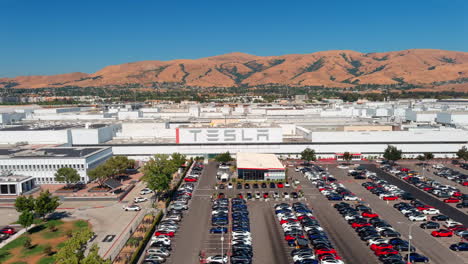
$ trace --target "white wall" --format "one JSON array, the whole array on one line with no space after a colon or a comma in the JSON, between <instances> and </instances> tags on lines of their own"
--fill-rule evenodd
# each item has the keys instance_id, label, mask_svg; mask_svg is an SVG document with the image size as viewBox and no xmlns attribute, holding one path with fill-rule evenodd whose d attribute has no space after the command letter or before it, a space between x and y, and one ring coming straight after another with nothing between
<instances>
[{"instance_id":1,"label":"white wall","mask_svg":"<svg viewBox=\"0 0 468 264\"><path fill-rule=\"evenodd\" d=\"M0 131L0 144L14 144L18 142L27 142L30 144L61 144L70 142L71 135L68 130L27 130L25 131Z\"/></svg>"},{"instance_id":2,"label":"white wall","mask_svg":"<svg viewBox=\"0 0 468 264\"><path fill-rule=\"evenodd\" d=\"M364 142L409 142L413 141L417 142L432 141L436 142L439 141L468 141L468 131L457 130L455 131L380 131L358 132L312 132L312 142L357 142L355 143Z\"/></svg>"},{"instance_id":3,"label":"white wall","mask_svg":"<svg viewBox=\"0 0 468 264\"><path fill-rule=\"evenodd\" d=\"M283 142L282 128L179 128L179 143L214 143L227 142L231 143L242 142Z\"/></svg>"}]
</instances>

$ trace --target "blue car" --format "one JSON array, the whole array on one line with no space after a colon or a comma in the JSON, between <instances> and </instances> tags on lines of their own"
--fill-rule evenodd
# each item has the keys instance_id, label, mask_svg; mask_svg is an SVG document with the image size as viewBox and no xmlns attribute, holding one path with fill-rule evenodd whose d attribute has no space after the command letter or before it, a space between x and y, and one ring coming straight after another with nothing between
<instances>
[{"instance_id":1,"label":"blue car","mask_svg":"<svg viewBox=\"0 0 468 264\"><path fill-rule=\"evenodd\" d=\"M410 253L409 256L409 261L413 263L416 262L429 262L429 259L426 257L418 253ZM406 255L405 260L408 260L408 255Z\"/></svg>"},{"instance_id":2,"label":"blue car","mask_svg":"<svg viewBox=\"0 0 468 264\"><path fill-rule=\"evenodd\" d=\"M214 227L210 229L210 233L227 233L228 229L225 227Z\"/></svg>"},{"instance_id":3,"label":"blue car","mask_svg":"<svg viewBox=\"0 0 468 264\"><path fill-rule=\"evenodd\" d=\"M327 196L328 200L330 200L341 201L342 199L342 197L337 195L331 195Z\"/></svg>"},{"instance_id":4,"label":"blue car","mask_svg":"<svg viewBox=\"0 0 468 264\"><path fill-rule=\"evenodd\" d=\"M453 244L449 247L451 250L458 251L468 251L468 243L466 242L458 242L460 243Z\"/></svg>"}]
</instances>

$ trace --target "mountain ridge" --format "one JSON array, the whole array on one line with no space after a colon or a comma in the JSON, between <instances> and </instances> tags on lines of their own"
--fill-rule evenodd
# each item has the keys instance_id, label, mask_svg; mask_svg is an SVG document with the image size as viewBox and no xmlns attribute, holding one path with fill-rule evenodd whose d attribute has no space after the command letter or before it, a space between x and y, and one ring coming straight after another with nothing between
<instances>
[{"instance_id":1,"label":"mountain ridge","mask_svg":"<svg viewBox=\"0 0 468 264\"><path fill-rule=\"evenodd\" d=\"M399 51L366 53L349 50L336 50L322 51L305 54L288 54L277 56L258 56L240 52L236 52L196 59L179 59L167 61L147 60L107 66L91 74L78 72L55 75L18 76L13 78L0 78L0 88L35 88L75 86L80 87L102 87L125 86L130 84L142 87L154 87L163 83L172 83L185 87L230 87L243 86L252 87L264 85L305 86L317 86L343 88L365 84L388 85L409 84L425 87L435 87L434 83L456 82L460 80L465 85L458 85L457 90L468 90L468 52L451 51L432 49L411 49Z\"/></svg>"}]
</instances>

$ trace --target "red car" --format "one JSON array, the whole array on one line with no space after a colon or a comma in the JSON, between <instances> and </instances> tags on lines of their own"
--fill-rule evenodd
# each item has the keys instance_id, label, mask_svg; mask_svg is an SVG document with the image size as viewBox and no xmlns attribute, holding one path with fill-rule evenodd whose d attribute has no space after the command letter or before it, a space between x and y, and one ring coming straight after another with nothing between
<instances>
[{"instance_id":1,"label":"red car","mask_svg":"<svg viewBox=\"0 0 468 264\"><path fill-rule=\"evenodd\" d=\"M461 192L455 192L451 195L454 197L459 197L463 195Z\"/></svg>"},{"instance_id":2,"label":"red car","mask_svg":"<svg viewBox=\"0 0 468 264\"><path fill-rule=\"evenodd\" d=\"M400 171L404 172L408 172L411 170L407 168L401 168Z\"/></svg>"},{"instance_id":3,"label":"red car","mask_svg":"<svg viewBox=\"0 0 468 264\"><path fill-rule=\"evenodd\" d=\"M392 249L382 249L384 250L379 250L375 251L375 255L377 256L386 255L395 255L399 254L399 251Z\"/></svg>"},{"instance_id":4,"label":"red car","mask_svg":"<svg viewBox=\"0 0 468 264\"><path fill-rule=\"evenodd\" d=\"M398 197L396 196L386 196L382 198L384 199L383 200L393 201L398 199Z\"/></svg>"},{"instance_id":5,"label":"red car","mask_svg":"<svg viewBox=\"0 0 468 264\"><path fill-rule=\"evenodd\" d=\"M449 230L443 229L439 229L441 230L436 230L431 232L431 235L435 237L451 237L453 236L453 232Z\"/></svg>"},{"instance_id":6,"label":"red car","mask_svg":"<svg viewBox=\"0 0 468 264\"><path fill-rule=\"evenodd\" d=\"M268 193L264 193L263 196L263 198L266 198L264 199L268 198L269 194Z\"/></svg>"},{"instance_id":7,"label":"red car","mask_svg":"<svg viewBox=\"0 0 468 264\"><path fill-rule=\"evenodd\" d=\"M238 198L243 199L243 196L240 192L238 195Z\"/></svg>"},{"instance_id":8,"label":"red car","mask_svg":"<svg viewBox=\"0 0 468 264\"><path fill-rule=\"evenodd\" d=\"M443 200L445 203L456 203L460 202L460 200L456 198L452 198L454 197L450 198L447 198Z\"/></svg>"},{"instance_id":9,"label":"red car","mask_svg":"<svg viewBox=\"0 0 468 264\"><path fill-rule=\"evenodd\" d=\"M321 249L317 249L315 252L315 254L324 254L326 253L331 254L335 254L337 253L335 249L329 248L323 248Z\"/></svg>"},{"instance_id":10,"label":"red car","mask_svg":"<svg viewBox=\"0 0 468 264\"><path fill-rule=\"evenodd\" d=\"M286 235L285 238L286 241L295 240L297 238L304 238L304 237L303 235L297 236Z\"/></svg>"},{"instance_id":11,"label":"red car","mask_svg":"<svg viewBox=\"0 0 468 264\"><path fill-rule=\"evenodd\" d=\"M428 192L434 189L433 187L424 187L423 190L427 192Z\"/></svg>"},{"instance_id":12,"label":"red car","mask_svg":"<svg viewBox=\"0 0 468 264\"><path fill-rule=\"evenodd\" d=\"M367 226L371 226L371 224L369 223L352 223L351 226L353 228L355 228Z\"/></svg>"},{"instance_id":13,"label":"red car","mask_svg":"<svg viewBox=\"0 0 468 264\"><path fill-rule=\"evenodd\" d=\"M12 227L6 227L2 229L1 228L0 233L9 234L7 235L12 235L16 233L15 229Z\"/></svg>"},{"instance_id":14,"label":"red car","mask_svg":"<svg viewBox=\"0 0 468 264\"><path fill-rule=\"evenodd\" d=\"M461 184L464 186L468 186L468 181L465 181Z\"/></svg>"},{"instance_id":15,"label":"red car","mask_svg":"<svg viewBox=\"0 0 468 264\"><path fill-rule=\"evenodd\" d=\"M377 187L375 186L367 186L366 188L367 190L371 190Z\"/></svg>"},{"instance_id":16,"label":"red car","mask_svg":"<svg viewBox=\"0 0 468 264\"><path fill-rule=\"evenodd\" d=\"M172 232L161 231L157 231L153 234L156 236L163 236L174 237L175 233L174 235L174 232L170 231Z\"/></svg>"},{"instance_id":17,"label":"red car","mask_svg":"<svg viewBox=\"0 0 468 264\"><path fill-rule=\"evenodd\" d=\"M373 244L370 246L371 250L375 251L379 251L385 249L393 249L393 246L391 244L383 243L381 244Z\"/></svg>"},{"instance_id":18,"label":"red car","mask_svg":"<svg viewBox=\"0 0 468 264\"><path fill-rule=\"evenodd\" d=\"M447 229L454 232L467 230L467 228L463 225L455 225L457 226L448 227Z\"/></svg>"},{"instance_id":19,"label":"red car","mask_svg":"<svg viewBox=\"0 0 468 264\"><path fill-rule=\"evenodd\" d=\"M280 183L277 183L277 187L280 188L284 188L284 184L282 182L278 182Z\"/></svg>"},{"instance_id":20,"label":"red car","mask_svg":"<svg viewBox=\"0 0 468 264\"><path fill-rule=\"evenodd\" d=\"M197 179L192 177L187 177L183 180L186 182L197 182Z\"/></svg>"},{"instance_id":21,"label":"red car","mask_svg":"<svg viewBox=\"0 0 468 264\"><path fill-rule=\"evenodd\" d=\"M285 223L299 222L297 221L299 220L291 218L289 219L284 219L280 221L280 223L281 225Z\"/></svg>"},{"instance_id":22,"label":"red car","mask_svg":"<svg viewBox=\"0 0 468 264\"><path fill-rule=\"evenodd\" d=\"M379 217L379 215L375 213L371 212L363 212L361 215L364 217L368 218L372 218Z\"/></svg>"},{"instance_id":23,"label":"red car","mask_svg":"<svg viewBox=\"0 0 468 264\"><path fill-rule=\"evenodd\" d=\"M433 206L425 205L423 206L418 207L416 208L420 211L424 211L431 208L435 208Z\"/></svg>"}]
</instances>

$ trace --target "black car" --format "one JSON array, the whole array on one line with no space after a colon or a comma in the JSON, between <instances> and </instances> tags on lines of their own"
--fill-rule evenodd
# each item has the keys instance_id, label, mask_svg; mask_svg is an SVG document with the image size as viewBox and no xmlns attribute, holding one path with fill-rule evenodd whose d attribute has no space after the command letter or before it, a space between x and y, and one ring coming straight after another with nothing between
<instances>
[{"instance_id":1,"label":"black car","mask_svg":"<svg viewBox=\"0 0 468 264\"><path fill-rule=\"evenodd\" d=\"M276 188L276 184L274 182L270 182L269 187L272 188Z\"/></svg>"},{"instance_id":2,"label":"black car","mask_svg":"<svg viewBox=\"0 0 468 264\"><path fill-rule=\"evenodd\" d=\"M244 189L250 189L250 185L247 183L244 184Z\"/></svg>"},{"instance_id":3,"label":"black car","mask_svg":"<svg viewBox=\"0 0 468 264\"><path fill-rule=\"evenodd\" d=\"M298 196L297 192L292 192L291 195L292 198L297 199L298 197Z\"/></svg>"},{"instance_id":4,"label":"black car","mask_svg":"<svg viewBox=\"0 0 468 264\"><path fill-rule=\"evenodd\" d=\"M261 188L267 188L267 184L263 182L261 185Z\"/></svg>"},{"instance_id":5,"label":"black car","mask_svg":"<svg viewBox=\"0 0 468 264\"><path fill-rule=\"evenodd\" d=\"M428 221L430 222L425 222L420 224L420 227L424 229L438 229L440 228L440 224L432 221Z\"/></svg>"},{"instance_id":6,"label":"black car","mask_svg":"<svg viewBox=\"0 0 468 264\"><path fill-rule=\"evenodd\" d=\"M435 215L437 216L433 216L432 215L431 220L436 221L445 221L449 220L449 217L444 215Z\"/></svg>"},{"instance_id":7,"label":"black car","mask_svg":"<svg viewBox=\"0 0 468 264\"><path fill-rule=\"evenodd\" d=\"M258 189L259 187L258 183L254 183L253 186L254 189Z\"/></svg>"},{"instance_id":8,"label":"black car","mask_svg":"<svg viewBox=\"0 0 468 264\"><path fill-rule=\"evenodd\" d=\"M242 189L242 184L238 183L236 187L238 189Z\"/></svg>"}]
</instances>

